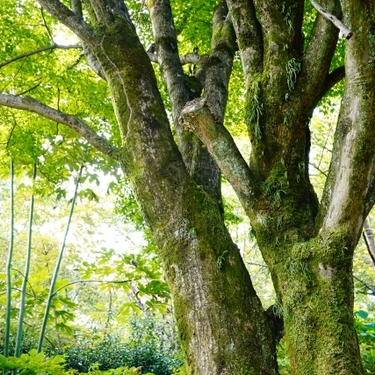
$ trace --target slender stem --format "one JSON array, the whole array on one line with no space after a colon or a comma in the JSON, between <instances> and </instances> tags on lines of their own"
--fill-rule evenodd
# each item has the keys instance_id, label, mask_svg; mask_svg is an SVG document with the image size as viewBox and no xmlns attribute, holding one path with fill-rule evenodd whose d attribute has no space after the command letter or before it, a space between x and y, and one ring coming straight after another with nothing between
<instances>
[{"instance_id":1,"label":"slender stem","mask_svg":"<svg viewBox=\"0 0 375 375\"><path fill-rule=\"evenodd\" d=\"M39 338L37 351L41 352L43 344L45 333L49 315L49 312L51 307L51 303L54 296L54 290L61 265L67 238L69 232L70 226L71 221L78 192L79 185L82 175L84 164L82 164L79 173L76 183L70 211L67 224L66 229L63 240L58 257L55 269L52 278L44 316L41 329Z\"/></svg>"},{"instance_id":2,"label":"slender stem","mask_svg":"<svg viewBox=\"0 0 375 375\"><path fill-rule=\"evenodd\" d=\"M18 357L20 356L22 347L23 329L23 323L25 311L25 306L27 290L28 278L30 267L31 254L32 232L32 226L34 210L34 193L32 193L30 201L29 223L28 228L28 238L26 251L25 272L24 270L23 282L21 292L21 299L20 306L18 327L16 340L15 351L15 356ZM34 186L36 176L37 166L36 160L33 167L33 173L32 177Z\"/></svg>"},{"instance_id":3,"label":"slender stem","mask_svg":"<svg viewBox=\"0 0 375 375\"><path fill-rule=\"evenodd\" d=\"M367 289L366 293L366 295L369 290L373 296L374 295L375 297L375 290L374 286L371 285L358 278L357 276L353 275L353 278L362 284Z\"/></svg>"},{"instance_id":4,"label":"slender stem","mask_svg":"<svg viewBox=\"0 0 375 375\"><path fill-rule=\"evenodd\" d=\"M11 270L13 252L14 228L14 166L12 158L10 164L10 227L9 242L8 255L6 267L7 291L6 317L5 331L4 346L4 356L7 357L9 356L10 326L11 320L11 293L12 289Z\"/></svg>"},{"instance_id":5,"label":"slender stem","mask_svg":"<svg viewBox=\"0 0 375 375\"><path fill-rule=\"evenodd\" d=\"M352 36L353 35L352 31L347 28L339 19L325 10L314 0L310 0L311 3L316 10L324 17L330 21L342 32L345 37L345 38L349 40Z\"/></svg>"},{"instance_id":6,"label":"slender stem","mask_svg":"<svg viewBox=\"0 0 375 375\"><path fill-rule=\"evenodd\" d=\"M55 291L54 290L53 296L55 296L59 291L68 287L68 286L80 283L81 284L92 283L96 283L115 284L121 284L128 283L132 281L138 280L138 278L131 278L133 279L125 280L106 280L108 281L100 280L78 280L67 283L62 286Z\"/></svg>"},{"instance_id":7,"label":"slender stem","mask_svg":"<svg viewBox=\"0 0 375 375\"><path fill-rule=\"evenodd\" d=\"M66 46L62 45L54 44L53 45L44 47L25 53L21 54L2 63L0 63L0 68L1 68L11 63L21 59L26 58L35 54L41 53L41 52L49 50L58 49L82 49L82 46L78 45L70 45Z\"/></svg>"}]
</instances>

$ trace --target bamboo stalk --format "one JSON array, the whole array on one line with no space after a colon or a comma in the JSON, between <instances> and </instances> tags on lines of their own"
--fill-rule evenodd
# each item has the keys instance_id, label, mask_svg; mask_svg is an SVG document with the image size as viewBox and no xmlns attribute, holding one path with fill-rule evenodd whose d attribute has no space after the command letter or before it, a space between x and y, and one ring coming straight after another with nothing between
<instances>
[{"instance_id":1,"label":"bamboo stalk","mask_svg":"<svg viewBox=\"0 0 375 375\"><path fill-rule=\"evenodd\" d=\"M6 314L5 330L4 345L4 356L7 357L9 356L10 330L11 318L11 299L12 297L11 293L12 289L11 270L12 260L13 254L14 232L14 166L12 158L10 164L10 226L9 241L8 254L6 266L7 293Z\"/></svg>"},{"instance_id":2,"label":"bamboo stalk","mask_svg":"<svg viewBox=\"0 0 375 375\"><path fill-rule=\"evenodd\" d=\"M82 163L76 182L74 194L72 200L71 208L69 214L65 232L55 268L52 278L46 305L46 307L43 319L39 338L37 351L40 352L42 351L43 343L49 315L49 313L51 306L52 300L54 296L54 290L59 272L62 261L70 226L71 221L78 192L78 188L82 175L84 166Z\"/></svg>"},{"instance_id":3,"label":"bamboo stalk","mask_svg":"<svg viewBox=\"0 0 375 375\"><path fill-rule=\"evenodd\" d=\"M22 287L21 292L21 298L19 316L18 326L16 339L15 352L15 356L18 357L20 356L22 347L23 329L23 322L25 311L26 296L28 279L30 268L31 253L32 233L32 226L34 211L34 192L32 192L30 202L29 222L28 227L28 237L26 251L25 269L24 274ZM36 177L37 165L35 161L33 168L33 176L32 174L33 186L35 182Z\"/></svg>"}]
</instances>

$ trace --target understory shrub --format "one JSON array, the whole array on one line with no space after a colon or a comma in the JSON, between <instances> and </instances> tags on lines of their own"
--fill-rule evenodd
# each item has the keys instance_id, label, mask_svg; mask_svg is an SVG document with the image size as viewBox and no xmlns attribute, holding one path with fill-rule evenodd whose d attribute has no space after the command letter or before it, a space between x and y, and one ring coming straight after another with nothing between
<instances>
[{"instance_id":1,"label":"understory shrub","mask_svg":"<svg viewBox=\"0 0 375 375\"><path fill-rule=\"evenodd\" d=\"M98 364L98 369L103 370L116 369L124 366L129 368L133 367L142 369L142 374L150 372L156 375L170 375L183 364L181 351L179 346L173 329L168 329L165 322L161 323L149 316L142 318L132 318L130 322L131 331L129 337L125 340L121 337L112 335L101 341L93 340L82 340L63 350L59 350L49 354L64 354L67 369L74 369L80 372L88 372L91 367L96 363Z\"/></svg>"}]
</instances>

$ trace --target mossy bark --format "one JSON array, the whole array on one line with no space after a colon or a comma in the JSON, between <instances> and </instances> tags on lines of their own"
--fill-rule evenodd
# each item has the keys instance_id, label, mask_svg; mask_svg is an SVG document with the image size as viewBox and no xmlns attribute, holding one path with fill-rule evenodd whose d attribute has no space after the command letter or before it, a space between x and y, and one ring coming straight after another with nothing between
<instances>
[{"instance_id":1,"label":"mossy bark","mask_svg":"<svg viewBox=\"0 0 375 375\"><path fill-rule=\"evenodd\" d=\"M338 231L325 238L317 238L301 243L280 243L271 250L280 253L278 262L273 262L270 268L279 302L278 307L284 321L285 340L288 350L292 374L364 374L353 319L353 292L352 269L352 254L347 248L347 239L342 232Z\"/></svg>"}]
</instances>

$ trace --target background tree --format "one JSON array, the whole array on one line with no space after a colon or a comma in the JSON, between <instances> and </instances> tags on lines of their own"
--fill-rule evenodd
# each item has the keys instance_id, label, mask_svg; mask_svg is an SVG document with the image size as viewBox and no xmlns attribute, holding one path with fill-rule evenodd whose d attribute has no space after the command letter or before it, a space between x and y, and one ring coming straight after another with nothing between
<instances>
[{"instance_id":1,"label":"background tree","mask_svg":"<svg viewBox=\"0 0 375 375\"><path fill-rule=\"evenodd\" d=\"M52 121L40 120L56 144L56 123L65 124L97 149L118 163L125 173L158 247L173 298L175 315L189 372L193 374L276 374L275 345L268 319L254 290L246 267L225 226L220 190L220 170L229 180L250 220L259 247L270 270L285 328L285 339L293 374L364 374L353 323L353 289L352 266L354 249L361 234L362 225L374 202L373 87L374 31L375 7L370 1L350 0L323 0L321 4L331 19L313 11L309 1L265 1L189 2L180 13L176 2L173 11L177 14L175 27L169 0L147 1L155 47L147 53L139 39L144 30L147 39L149 28L142 28L143 4L118 0L72 1L71 7L57 0L38 0L40 4L54 19L41 12L45 30L43 42L53 38L57 19L77 35L90 66L105 82L98 83L98 88L107 85L116 119L117 128L110 113L103 121L101 110L84 101L76 108L64 99L64 91L57 85L57 97L49 94L50 85L26 82L6 73L1 105L36 113ZM320 201L311 185L308 168L311 138L309 124L312 112L322 98L344 75L344 69L334 57L340 32L331 21L342 17L348 39L345 43L345 87L326 184ZM237 49L242 65L247 129L251 146L249 164L243 158L224 123L229 81ZM211 45L204 55L196 49L180 57L178 46L194 34L186 31L183 22L193 15L206 23L209 10L212 14L212 27L199 28L204 46ZM91 153L87 143L73 138L63 131L73 155L87 149L89 161L102 162L113 168L114 164ZM164 83L159 89L151 60L159 65ZM17 10L24 17L32 6L19 2ZM80 65L72 68L77 78L87 76ZM11 143L16 141L11 132L6 143L8 151L12 155ZM185 62L192 63L189 76L182 70ZM169 102L173 133L165 109ZM38 140L35 136L34 153L38 157ZM165 105L161 95L166 91L169 97ZM76 113L77 117L63 113L64 109ZM33 98L24 95L32 90ZM9 68L10 60L1 66ZM15 112L7 114L14 120ZM58 48L53 41L51 50Z\"/></svg>"}]
</instances>

